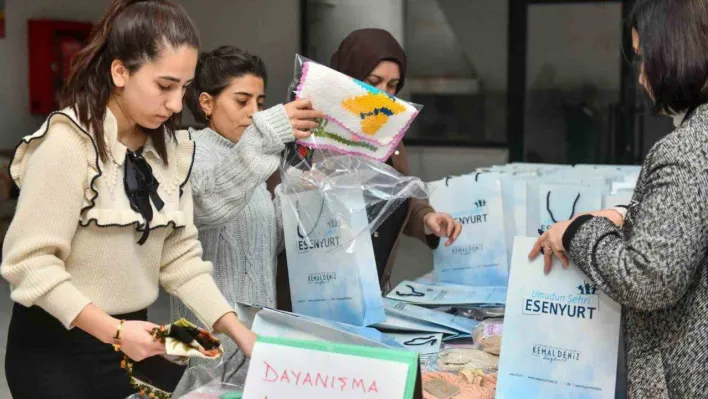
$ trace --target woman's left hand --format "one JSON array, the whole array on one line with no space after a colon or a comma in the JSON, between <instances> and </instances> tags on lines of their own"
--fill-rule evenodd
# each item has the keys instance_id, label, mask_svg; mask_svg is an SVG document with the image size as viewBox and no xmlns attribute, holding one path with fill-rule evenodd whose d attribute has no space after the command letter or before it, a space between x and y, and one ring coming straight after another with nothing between
<instances>
[{"instance_id":1,"label":"woman's left hand","mask_svg":"<svg viewBox=\"0 0 708 399\"><path fill-rule=\"evenodd\" d=\"M532 260L536 258L539 254L543 253L544 257L544 273L548 274L550 272L552 265L552 256L555 255L562 263L564 268L568 268L569 262L564 250L562 239L565 232L572 221L565 221L563 222L555 223L545 232L540 236L528 256Z\"/></svg>"},{"instance_id":2,"label":"woman's left hand","mask_svg":"<svg viewBox=\"0 0 708 399\"><path fill-rule=\"evenodd\" d=\"M423 220L426 231L430 231L438 237L447 237L448 239L444 246L449 246L453 244L460 235L462 228L461 223L453 219L451 215L444 213L433 212L426 215Z\"/></svg>"}]
</instances>

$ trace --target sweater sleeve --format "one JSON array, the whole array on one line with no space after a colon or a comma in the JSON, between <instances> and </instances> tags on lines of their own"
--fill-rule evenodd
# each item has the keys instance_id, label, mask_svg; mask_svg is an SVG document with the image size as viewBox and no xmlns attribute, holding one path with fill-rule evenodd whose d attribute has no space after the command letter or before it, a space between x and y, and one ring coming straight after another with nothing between
<instances>
[{"instance_id":1,"label":"sweater sleeve","mask_svg":"<svg viewBox=\"0 0 708 399\"><path fill-rule=\"evenodd\" d=\"M566 249L577 266L582 270L605 292L623 305L642 311L653 311L671 307L684 297L708 249L708 243L706 239L705 198L702 194L705 186L698 177L702 174L696 171L690 160L680 154L681 150L666 150L662 141L647 159L641 202L633 206L628 213L629 220L621 229L605 218L594 217L578 218L569 226L563 238L568 243Z\"/></svg>"},{"instance_id":2,"label":"sweater sleeve","mask_svg":"<svg viewBox=\"0 0 708 399\"><path fill-rule=\"evenodd\" d=\"M427 200L412 198L409 203L410 208L408 220L402 232L406 235L418 239L428 246L432 249L436 249L440 243L440 238L433 234L427 235L425 231L424 220L425 216L430 213L435 213L434 209L430 206ZM392 158L394 168L400 173L407 176L410 175L407 152L403 143L400 143Z\"/></svg>"},{"instance_id":3,"label":"sweater sleeve","mask_svg":"<svg viewBox=\"0 0 708 399\"><path fill-rule=\"evenodd\" d=\"M78 227L79 217L83 201L88 170L86 141L66 123L58 123L51 126L43 136L37 137L27 144L22 144L26 150L23 156L26 160L22 174L20 195L16 211L3 246L3 261L0 271L2 275L11 285L11 299L27 307L37 305L59 320L66 328L70 328L73 321L91 301L71 283L71 274L65 269L65 261L69 256L74 235Z\"/></svg>"},{"instance_id":4,"label":"sweater sleeve","mask_svg":"<svg viewBox=\"0 0 708 399\"><path fill-rule=\"evenodd\" d=\"M188 308L193 311L203 324L210 328L224 315L234 310L221 293L212 276L212 264L202 259L202 247L197 237L198 233L192 218L193 206L190 183L184 185L184 193L180 202L187 219L185 227L176 229L168 236L163 249L160 276L160 282L167 292L181 299Z\"/></svg>"},{"instance_id":5,"label":"sweater sleeve","mask_svg":"<svg viewBox=\"0 0 708 399\"><path fill-rule=\"evenodd\" d=\"M200 228L214 228L230 222L243 209L250 199L256 187L266 181L278 167L280 155L284 148L284 144L294 140L291 125L285 109L281 104L266 111L256 113L253 117L253 123L245 132L242 138L233 148L230 154L217 163L210 157L209 152L197 145L197 153L191 179L194 195L195 224Z\"/></svg>"}]
</instances>

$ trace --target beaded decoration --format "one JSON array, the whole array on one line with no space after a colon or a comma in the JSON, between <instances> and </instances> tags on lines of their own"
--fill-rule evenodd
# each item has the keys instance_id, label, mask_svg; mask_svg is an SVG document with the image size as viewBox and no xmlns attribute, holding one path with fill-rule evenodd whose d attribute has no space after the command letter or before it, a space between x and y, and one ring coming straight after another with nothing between
<instances>
[{"instance_id":1,"label":"beaded decoration","mask_svg":"<svg viewBox=\"0 0 708 399\"><path fill-rule=\"evenodd\" d=\"M223 355L224 351L219 340L207 331L198 327L183 318L169 325L157 327L149 331L155 341L158 341L165 345L166 353L162 359L162 368L174 368L173 364L179 366L186 366L189 357L198 357L206 359L217 359ZM152 399L168 399L172 398L172 393L166 390L156 382L146 376L153 374L159 374L159 371L142 368L140 362L135 363L125 354L120 364L129 377L131 385L141 397ZM138 369L142 377L135 376Z\"/></svg>"}]
</instances>

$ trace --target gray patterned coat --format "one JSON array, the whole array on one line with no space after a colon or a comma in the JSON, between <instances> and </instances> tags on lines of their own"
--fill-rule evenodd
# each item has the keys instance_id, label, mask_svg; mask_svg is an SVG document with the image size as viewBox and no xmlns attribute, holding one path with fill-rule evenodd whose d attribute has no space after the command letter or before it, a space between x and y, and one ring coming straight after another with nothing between
<instances>
[{"instance_id":1,"label":"gray patterned coat","mask_svg":"<svg viewBox=\"0 0 708 399\"><path fill-rule=\"evenodd\" d=\"M708 398L708 105L703 105L680 127L657 143L647 155L623 227L619 229L607 219L595 217L579 218L569 226L563 240L570 257L603 291L623 305L623 323L627 360L628 396L632 399L689 399Z\"/></svg>"}]
</instances>

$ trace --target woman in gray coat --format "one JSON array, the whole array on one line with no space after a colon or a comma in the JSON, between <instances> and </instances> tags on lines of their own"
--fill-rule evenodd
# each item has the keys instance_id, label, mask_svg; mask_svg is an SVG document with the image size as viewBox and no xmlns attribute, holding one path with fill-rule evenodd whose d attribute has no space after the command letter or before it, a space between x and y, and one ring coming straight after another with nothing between
<instances>
[{"instance_id":1,"label":"woman in gray coat","mask_svg":"<svg viewBox=\"0 0 708 399\"><path fill-rule=\"evenodd\" d=\"M657 143L646 157L631 203L623 210L607 210L577 217L573 220L555 224L541 236L529 257L534 258L543 252L546 272L550 271L552 254L557 256L567 268L569 258L602 290L623 305L623 325L627 358L628 396L633 399L688 399L708 397L708 0L639 0L633 14L633 40L639 68L639 81L653 102L656 111L674 117L677 129Z\"/></svg>"}]
</instances>

